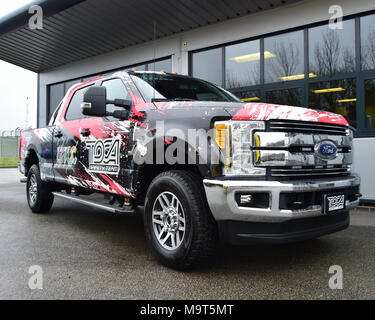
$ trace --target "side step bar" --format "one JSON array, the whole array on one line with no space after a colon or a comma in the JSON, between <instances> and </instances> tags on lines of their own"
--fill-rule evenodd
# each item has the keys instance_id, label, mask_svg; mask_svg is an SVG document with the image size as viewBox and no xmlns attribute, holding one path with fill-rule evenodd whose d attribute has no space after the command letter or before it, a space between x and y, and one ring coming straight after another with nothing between
<instances>
[{"instance_id":1,"label":"side step bar","mask_svg":"<svg viewBox=\"0 0 375 320\"><path fill-rule=\"evenodd\" d=\"M73 201L79 203L83 204L100 209L111 212L121 214L127 214L131 215L135 213L135 210L131 208L121 207L117 207L109 204L105 204L97 202L92 200L84 199L80 198L79 196L71 195L61 192L53 192L54 196Z\"/></svg>"}]
</instances>

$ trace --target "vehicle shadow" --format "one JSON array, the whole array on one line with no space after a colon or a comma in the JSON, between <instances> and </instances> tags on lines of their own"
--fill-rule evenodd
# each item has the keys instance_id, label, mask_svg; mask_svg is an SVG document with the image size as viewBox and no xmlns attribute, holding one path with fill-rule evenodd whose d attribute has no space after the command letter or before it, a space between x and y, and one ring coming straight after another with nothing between
<instances>
[{"instance_id":1,"label":"vehicle shadow","mask_svg":"<svg viewBox=\"0 0 375 320\"><path fill-rule=\"evenodd\" d=\"M235 246L220 242L217 247L217 251L214 257L207 262L195 268L192 272L205 273L214 270L245 272L254 272L261 273L268 272L272 269L277 267L278 271L290 268L291 265L314 264L319 257L331 255L335 248L335 244L324 238L314 239L301 242L276 245L257 245ZM151 255L145 239L142 217L143 212L143 208L138 208L136 216L127 216L108 213L82 205L60 200L51 209L51 219L58 220L66 226L79 229L79 231L84 233L88 236L106 242L105 246L110 247L111 243L116 245L118 254L122 252L125 257L130 247L133 254L137 252L141 255Z\"/></svg>"}]
</instances>

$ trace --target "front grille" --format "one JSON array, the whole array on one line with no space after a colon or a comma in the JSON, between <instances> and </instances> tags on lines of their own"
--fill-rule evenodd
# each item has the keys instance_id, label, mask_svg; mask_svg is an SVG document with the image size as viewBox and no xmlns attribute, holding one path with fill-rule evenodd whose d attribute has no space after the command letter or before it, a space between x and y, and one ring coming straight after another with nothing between
<instances>
[{"instance_id":1,"label":"front grille","mask_svg":"<svg viewBox=\"0 0 375 320\"><path fill-rule=\"evenodd\" d=\"M351 151L352 139L348 127L342 125L313 122L288 120L271 120L267 122L266 131L256 133L257 137L257 146L253 145L255 166L263 167L267 168L268 176L278 179L317 178L344 176L350 174L350 166L352 162L352 156ZM315 149L318 144L326 140L330 141L336 145L337 149L337 156L332 159L328 159L320 156Z\"/></svg>"},{"instance_id":2,"label":"front grille","mask_svg":"<svg viewBox=\"0 0 375 320\"><path fill-rule=\"evenodd\" d=\"M321 168L317 167L304 167L300 168L286 167L269 168L269 172L271 177L289 177L293 178L304 177L312 177L317 178L323 176L335 176L350 175L350 167L346 166L336 166L334 167L325 167Z\"/></svg>"},{"instance_id":3,"label":"front grille","mask_svg":"<svg viewBox=\"0 0 375 320\"><path fill-rule=\"evenodd\" d=\"M319 122L297 121L291 120L270 120L268 123L268 131L296 132L316 134L342 135L348 135L348 127L341 125L321 123Z\"/></svg>"}]
</instances>

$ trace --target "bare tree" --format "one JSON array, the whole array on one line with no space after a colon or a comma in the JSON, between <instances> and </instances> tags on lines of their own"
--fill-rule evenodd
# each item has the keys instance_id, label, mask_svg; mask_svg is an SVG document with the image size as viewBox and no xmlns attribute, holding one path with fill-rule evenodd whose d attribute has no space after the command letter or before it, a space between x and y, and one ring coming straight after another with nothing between
<instances>
[{"instance_id":1,"label":"bare tree","mask_svg":"<svg viewBox=\"0 0 375 320\"><path fill-rule=\"evenodd\" d=\"M354 53L348 48L343 48L337 30L328 29L322 32L322 40L316 44L313 50L313 57L310 58L313 62L310 66L312 72L319 75L327 75L331 76L338 73L347 72L351 72L355 70L355 60Z\"/></svg>"},{"instance_id":2,"label":"bare tree","mask_svg":"<svg viewBox=\"0 0 375 320\"><path fill-rule=\"evenodd\" d=\"M255 66L254 66L247 64L245 68L245 72L243 73L237 73L236 71L228 69L226 71L226 88L236 88L258 84L260 79L260 71L259 64Z\"/></svg>"},{"instance_id":3,"label":"bare tree","mask_svg":"<svg viewBox=\"0 0 375 320\"><path fill-rule=\"evenodd\" d=\"M298 72L298 68L300 64L300 51L297 45L289 41L275 41L274 46L274 50L276 57L270 59L269 63L271 68L271 73L276 76L287 76L294 75ZM279 80L278 78L273 80Z\"/></svg>"},{"instance_id":4,"label":"bare tree","mask_svg":"<svg viewBox=\"0 0 375 320\"><path fill-rule=\"evenodd\" d=\"M321 75L332 75L338 72L339 68L340 48L341 48L340 41L335 30L328 29L330 30L325 30L322 34L322 41L316 44L314 48L314 57L315 63L312 67L312 72Z\"/></svg>"},{"instance_id":5,"label":"bare tree","mask_svg":"<svg viewBox=\"0 0 375 320\"><path fill-rule=\"evenodd\" d=\"M369 30L368 36L364 43L362 47L362 68L367 70L375 68L375 29L370 28L372 29Z\"/></svg>"}]
</instances>

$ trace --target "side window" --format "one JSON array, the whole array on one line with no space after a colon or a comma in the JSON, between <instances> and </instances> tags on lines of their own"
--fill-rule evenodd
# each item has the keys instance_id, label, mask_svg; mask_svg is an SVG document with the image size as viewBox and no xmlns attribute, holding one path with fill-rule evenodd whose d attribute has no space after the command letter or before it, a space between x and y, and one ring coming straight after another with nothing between
<instances>
[{"instance_id":1,"label":"side window","mask_svg":"<svg viewBox=\"0 0 375 320\"><path fill-rule=\"evenodd\" d=\"M121 79L117 78L113 79L111 79L103 82L102 86L106 87L107 91L107 99L109 100L120 99L131 100L131 97L127 89ZM111 104L107 104L107 112L112 112L117 109L122 109L121 107L117 107Z\"/></svg>"},{"instance_id":2,"label":"side window","mask_svg":"<svg viewBox=\"0 0 375 320\"><path fill-rule=\"evenodd\" d=\"M72 120L79 119L86 117L82 114L81 108L81 105L83 101L83 97L84 93L88 87L84 87L84 88L77 90L74 94L71 100L65 117L67 121L68 120Z\"/></svg>"}]
</instances>

